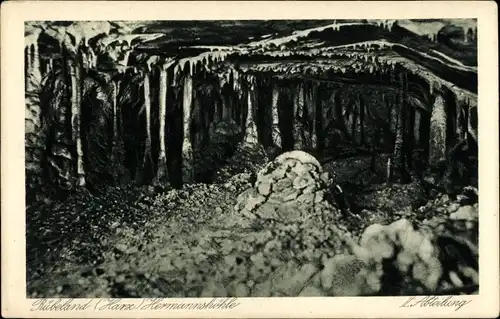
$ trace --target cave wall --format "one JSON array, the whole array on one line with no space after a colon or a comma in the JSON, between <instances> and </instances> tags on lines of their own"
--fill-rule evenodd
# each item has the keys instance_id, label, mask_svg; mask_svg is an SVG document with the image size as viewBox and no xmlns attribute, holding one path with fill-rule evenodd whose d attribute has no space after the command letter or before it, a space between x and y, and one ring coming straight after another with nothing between
<instances>
[{"instance_id":1,"label":"cave wall","mask_svg":"<svg viewBox=\"0 0 500 319\"><path fill-rule=\"evenodd\" d=\"M105 70L96 69L92 48L83 45L73 55L63 48L60 55L41 60L37 44L26 47L26 164L28 197L42 190L65 194L82 186L97 192L107 186L134 183L141 185L155 184L179 187L184 183L211 180L215 171L224 164L242 143L248 143L248 137L255 128L256 141L270 153L301 149L319 156L335 156L350 149L393 152L398 125L403 127L408 166L412 168L411 155L415 149L420 150L431 166L443 161L456 143L466 140L470 150L477 148L477 115L475 103L465 102L445 87L435 87L399 68L379 84L347 81L329 70L329 78L300 74L293 77L271 72L244 73L237 69L237 63L222 64L218 59L209 57L201 60L189 60L184 63L154 64L161 59L155 56L140 67ZM400 87L396 79L404 75L406 88ZM221 66L225 70L209 69L209 65ZM130 59L136 62L141 59L133 54ZM119 57L128 61L127 51ZM84 176L86 186L78 180ZM78 81L74 79L76 71L79 75ZM401 109L405 115L400 119Z\"/></svg>"}]
</instances>

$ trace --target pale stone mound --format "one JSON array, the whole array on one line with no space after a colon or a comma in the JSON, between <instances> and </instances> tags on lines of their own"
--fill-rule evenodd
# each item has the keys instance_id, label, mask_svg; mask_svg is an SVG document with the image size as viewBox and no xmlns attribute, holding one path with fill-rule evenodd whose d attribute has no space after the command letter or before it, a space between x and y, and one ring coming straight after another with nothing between
<instances>
[{"instance_id":1,"label":"pale stone mound","mask_svg":"<svg viewBox=\"0 0 500 319\"><path fill-rule=\"evenodd\" d=\"M256 181L252 188L245 191L238 196L235 211L245 218L247 222L256 219L290 221L305 218L304 213L310 214L311 209L321 214L332 209L325 199L325 195L331 182L328 173L323 173L320 163L311 155L302 151L291 151L280 155L273 161L264 166L258 173Z\"/></svg>"}]
</instances>

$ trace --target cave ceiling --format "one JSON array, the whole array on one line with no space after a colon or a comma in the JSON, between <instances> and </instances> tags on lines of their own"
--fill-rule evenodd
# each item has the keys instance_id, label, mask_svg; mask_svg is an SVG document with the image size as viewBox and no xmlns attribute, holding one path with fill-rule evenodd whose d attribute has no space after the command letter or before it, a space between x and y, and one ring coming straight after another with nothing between
<instances>
[{"instance_id":1,"label":"cave ceiling","mask_svg":"<svg viewBox=\"0 0 500 319\"><path fill-rule=\"evenodd\" d=\"M476 21L472 19L436 19L430 20L287 20L264 21L260 20L234 21L135 21L63 22L34 22L27 24L25 31L27 43L35 40L39 42L41 59L49 59L61 54L62 41L67 48L82 43L86 49L97 57L96 69L106 72L142 68L150 69L156 65L175 65L175 72L188 68L192 72L202 67L223 75L233 72L256 74L266 74L285 79L303 78L352 84L358 83L391 85L391 72L396 69L405 70L409 76L426 83L428 89L446 87L462 99L473 100L477 90L477 64Z\"/></svg>"}]
</instances>

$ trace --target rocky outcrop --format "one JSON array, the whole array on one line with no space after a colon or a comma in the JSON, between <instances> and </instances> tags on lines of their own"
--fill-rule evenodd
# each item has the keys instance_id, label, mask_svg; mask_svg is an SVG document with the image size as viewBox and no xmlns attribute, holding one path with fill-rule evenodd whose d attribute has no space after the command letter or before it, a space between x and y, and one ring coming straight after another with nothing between
<instances>
[{"instance_id":1,"label":"rocky outcrop","mask_svg":"<svg viewBox=\"0 0 500 319\"><path fill-rule=\"evenodd\" d=\"M335 211L326 200L326 194L331 182L327 173L323 172L320 163L310 154L300 151L293 151L282 154L259 171L254 186L238 196L237 203L235 207L236 214L242 217L241 223L262 222L269 222L273 220L292 221L311 217L303 214L310 214L312 209L314 215L318 215L319 219L335 216Z\"/></svg>"}]
</instances>

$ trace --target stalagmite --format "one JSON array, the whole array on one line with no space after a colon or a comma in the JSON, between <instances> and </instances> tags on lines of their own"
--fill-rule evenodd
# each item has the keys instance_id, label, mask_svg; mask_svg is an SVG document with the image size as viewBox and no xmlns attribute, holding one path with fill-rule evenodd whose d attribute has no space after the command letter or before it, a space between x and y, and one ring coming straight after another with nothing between
<instances>
[{"instance_id":1,"label":"stalagmite","mask_svg":"<svg viewBox=\"0 0 500 319\"><path fill-rule=\"evenodd\" d=\"M340 92L336 92L334 95L334 107L335 113L334 111L336 123L337 125L344 134L347 135L347 130L345 122L344 115L345 108L342 104L341 96Z\"/></svg>"},{"instance_id":2,"label":"stalagmite","mask_svg":"<svg viewBox=\"0 0 500 319\"><path fill-rule=\"evenodd\" d=\"M435 165L445 159L446 147L446 121L445 102L442 96L438 94L435 100L432 111L431 116L430 129L429 152L429 165Z\"/></svg>"},{"instance_id":3,"label":"stalagmite","mask_svg":"<svg viewBox=\"0 0 500 319\"><path fill-rule=\"evenodd\" d=\"M326 121L325 118L325 112L326 108L324 104L326 103L324 91L318 86L316 91L317 93L315 107L316 116L315 117L315 123L316 149L321 152L324 148L325 138L324 130Z\"/></svg>"},{"instance_id":4,"label":"stalagmite","mask_svg":"<svg viewBox=\"0 0 500 319\"><path fill-rule=\"evenodd\" d=\"M397 117L397 109L395 104L388 101L389 115L389 125L391 132L395 132L396 131Z\"/></svg>"},{"instance_id":5,"label":"stalagmite","mask_svg":"<svg viewBox=\"0 0 500 319\"><path fill-rule=\"evenodd\" d=\"M186 75L184 79L183 96L183 126L184 134L182 146L182 175L184 183L190 183L193 179L193 151L191 141L191 115L192 93L192 79L190 75Z\"/></svg>"},{"instance_id":6,"label":"stalagmite","mask_svg":"<svg viewBox=\"0 0 500 319\"><path fill-rule=\"evenodd\" d=\"M124 161L124 146L122 138L123 134L119 129L122 125L121 120L121 112L120 105L118 101L118 96L120 89L120 79L112 80L111 81L113 90L112 94L113 100L113 131L112 148L112 152L111 156L113 160L113 165L112 169L115 182L119 182L123 177L124 173L124 169L123 165Z\"/></svg>"},{"instance_id":7,"label":"stalagmite","mask_svg":"<svg viewBox=\"0 0 500 319\"><path fill-rule=\"evenodd\" d=\"M41 84L40 83L42 78L40 66L40 59L39 55L38 38L33 44L33 61L31 74L33 78L34 83L37 85Z\"/></svg>"},{"instance_id":8,"label":"stalagmite","mask_svg":"<svg viewBox=\"0 0 500 319\"><path fill-rule=\"evenodd\" d=\"M28 74L30 85L38 86L41 82L41 78L40 62L38 41L42 30L38 28L34 28L31 32L25 39L25 47L27 47L27 64Z\"/></svg>"},{"instance_id":9,"label":"stalagmite","mask_svg":"<svg viewBox=\"0 0 500 319\"><path fill-rule=\"evenodd\" d=\"M357 131L358 112L358 102L359 101L355 100L352 105L351 122L350 120L351 126L351 131L352 141L354 144L358 144L359 142Z\"/></svg>"},{"instance_id":10,"label":"stalagmite","mask_svg":"<svg viewBox=\"0 0 500 319\"><path fill-rule=\"evenodd\" d=\"M118 86L116 82L112 80L113 92L113 145L115 148L118 137L118 117L117 104Z\"/></svg>"},{"instance_id":11,"label":"stalagmite","mask_svg":"<svg viewBox=\"0 0 500 319\"><path fill-rule=\"evenodd\" d=\"M463 133L463 138L467 140L469 128L470 108L470 106L466 101L465 104L463 108L464 114L464 121L465 125Z\"/></svg>"},{"instance_id":12,"label":"stalagmite","mask_svg":"<svg viewBox=\"0 0 500 319\"><path fill-rule=\"evenodd\" d=\"M151 143L151 107L150 90L150 86L149 75L146 70L144 77L144 83L143 85L144 89L143 94L144 92L144 105L146 121L146 134L145 147L143 161L142 165L144 170L148 168L148 160L150 164L152 164ZM136 173L136 180L140 177Z\"/></svg>"},{"instance_id":13,"label":"stalagmite","mask_svg":"<svg viewBox=\"0 0 500 319\"><path fill-rule=\"evenodd\" d=\"M213 100L214 106L214 111L213 118L213 122L217 123L221 121L222 117L220 109L222 109L221 108L220 104L222 103L221 100L217 99L215 99Z\"/></svg>"},{"instance_id":14,"label":"stalagmite","mask_svg":"<svg viewBox=\"0 0 500 319\"><path fill-rule=\"evenodd\" d=\"M478 112L477 111L477 107L471 106L469 104L468 109L468 121L467 128L468 126L468 131L471 135L477 144L478 140L477 125L474 125L472 121L473 121L473 112ZM477 113L476 114L475 118L477 119Z\"/></svg>"},{"instance_id":15,"label":"stalagmite","mask_svg":"<svg viewBox=\"0 0 500 319\"><path fill-rule=\"evenodd\" d=\"M230 117L231 117L230 115L229 102L229 98L225 95L223 95L221 100L222 104L222 120L225 121L229 121Z\"/></svg>"},{"instance_id":16,"label":"stalagmite","mask_svg":"<svg viewBox=\"0 0 500 319\"><path fill-rule=\"evenodd\" d=\"M386 167L386 182L389 182L391 177L391 171L392 169L391 164L391 160L390 156L387 160Z\"/></svg>"},{"instance_id":17,"label":"stalagmite","mask_svg":"<svg viewBox=\"0 0 500 319\"><path fill-rule=\"evenodd\" d=\"M166 111L167 85L168 81L166 68L162 67L160 70L159 89L159 143L160 143L158 159L156 181L157 183L162 184L166 182L167 174L166 142L165 137Z\"/></svg>"},{"instance_id":18,"label":"stalagmite","mask_svg":"<svg viewBox=\"0 0 500 319\"><path fill-rule=\"evenodd\" d=\"M193 91L192 114L193 120L196 124L196 128L193 134L193 148L194 152L201 149L205 146L204 142L207 137L206 134L206 130L204 118L205 118L205 110L202 105L201 98L201 92L195 89Z\"/></svg>"},{"instance_id":19,"label":"stalagmite","mask_svg":"<svg viewBox=\"0 0 500 319\"><path fill-rule=\"evenodd\" d=\"M279 97L279 88L275 85L273 85L272 92L272 107L271 111L272 117L272 139L275 146L280 147L282 146L281 133L279 127L278 103Z\"/></svg>"},{"instance_id":20,"label":"stalagmite","mask_svg":"<svg viewBox=\"0 0 500 319\"><path fill-rule=\"evenodd\" d=\"M360 142L363 146L364 145L366 141L365 140L364 119L365 113L365 103L363 99L364 98L360 96L359 101L359 117L360 137Z\"/></svg>"},{"instance_id":21,"label":"stalagmite","mask_svg":"<svg viewBox=\"0 0 500 319\"><path fill-rule=\"evenodd\" d=\"M414 124L413 129L413 133L415 144L418 148L420 145L420 135L421 117L421 113L420 111L416 109L415 111Z\"/></svg>"},{"instance_id":22,"label":"stalagmite","mask_svg":"<svg viewBox=\"0 0 500 319\"><path fill-rule=\"evenodd\" d=\"M78 62L78 59L72 60L68 60L71 77L71 117L72 139L76 144L76 152L77 156L76 163L77 168L76 173L77 177L76 186L83 187L86 185L83 161L83 150L80 131L81 111L81 67Z\"/></svg>"},{"instance_id":23,"label":"stalagmite","mask_svg":"<svg viewBox=\"0 0 500 319\"><path fill-rule=\"evenodd\" d=\"M295 90L294 107L294 129L293 133L294 141L294 150L302 150L304 147L303 117L304 109L304 89L302 84L299 84L298 89Z\"/></svg>"},{"instance_id":24,"label":"stalagmite","mask_svg":"<svg viewBox=\"0 0 500 319\"><path fill-rule=\"evenodd\" d=\"M27 66L26 66L28 73L27 71L27 76L28 78L33 67L32 58L33 58L32 53L32 47L31 43L27 45L25 49L26 58Z\"/></svg>"},{"instance_id":25,"label":"stalagmite","mask_svg":"<svg viewBox=\"0 0 500 319\"><path fill-rule=\"evenodd\" d=\"M407 116L405 102L405 83L403 74L399 74L400 87L398 92L397 109L396 138L395 139L391 162L392 165L391 176L390 180L399 183L405 183L411 180L407 167L407 163L405 151L405 123L404 118Z\"/></svg>"},{"instance_id":26,"label":"stalagmite","mask_svg":"<svg viewBox=\"0 0 500 319\"><path fill-rule=\"evenodd\" d=\"M309 111L311 124L311 139L310 146L313 150L317 148L317 127L316 129L317 121L317 109L316 104L317 98L316 93L317 95L317 88L313 83L309 89L308 107Z\"/></svg>"},{"instance_id":27,"label":"stalagmite","mask_svg":"<svg viewBox=\"0 0 500 319\"><path fill-rule=\"evenodd\" d=\"M25 86L25 128L26 172L26 185L34 188L43 184L43 164L44 150L46 146L46 133L43 128L42 115L42 109L40 101L39 89L41 88L40 81L41 77L36 75L38 69L40 68L35 65L40 61L37 53L32 51L38 50L37 40L38 34L32 34L27 40L28 43L25 48L26 59L27 61L26 65Z\"/></svg>"},{"instance_id":28,"label":"stalagmite","mask_svg":"<svg viewBox=\"0 0 500 319\"><path fill-rule=\"evenodd\" d=\"M247 97L247 115L245 123L245 132L244 141L247 145L251 145L253 146L258 144L257 129L254 118L254 112L255 90L255 80L253 77L249 77L248 82L249 87Z\"/></svg>"},{"instance_id":29,"label":"stalagmite","mask_svg":"<svg viewBox=\"0 0 500 319\"><path fill-rule=\"evenodd\" d=\"M464 124L463 105L457 101L456 106L456 135L458 140L460 140L462 138L464 129Z\"/></svg>"},{"instance_id":30,"label":"stalagmite","mask_svg":"<svg viewBox=\"0 0 500 319\"><path fill-rule=\"evenodd\" d=\"M414 137L415 110L408 107L408 76L405 71L403 77L402 91L403 95L402 94L403 111L406 117L403 119L404 131L404 138L405 158L407 165L406 169L411 169L413 166L413 160Z\"/></svg>"}]
</instances>

